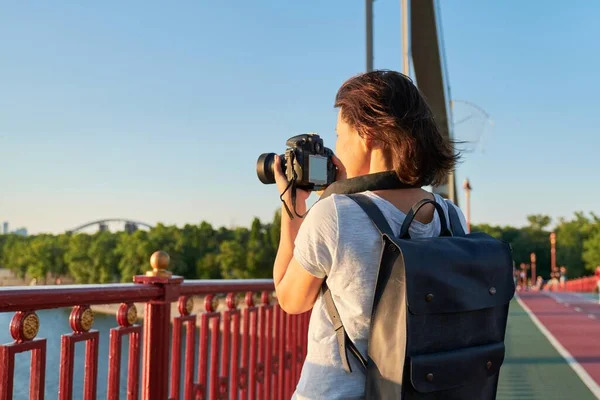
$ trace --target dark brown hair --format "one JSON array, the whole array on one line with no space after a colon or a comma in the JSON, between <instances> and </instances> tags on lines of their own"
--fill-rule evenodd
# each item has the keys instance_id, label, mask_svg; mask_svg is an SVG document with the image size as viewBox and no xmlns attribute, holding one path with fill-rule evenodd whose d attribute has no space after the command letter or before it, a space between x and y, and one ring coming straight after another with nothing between
<instances>
[{"instance_id":1,"label":"dark brown hair","mask_svg":"<svg viewBox=\"0 0 600 400\"><path fill-rule=\"evenodd\" d=\"M389 168L393 169L401 180L408 184L421 186L445 184L445 178L458 162L460 155L454 152L453 143L441 135L431 110L421 93L408 77L398 72L383 70L378 70L353 77L343 84L336 95L335 107L341 107L342 119L352 127L363 137L370 137L383 145Z\"/></svg>"}]
</instances>

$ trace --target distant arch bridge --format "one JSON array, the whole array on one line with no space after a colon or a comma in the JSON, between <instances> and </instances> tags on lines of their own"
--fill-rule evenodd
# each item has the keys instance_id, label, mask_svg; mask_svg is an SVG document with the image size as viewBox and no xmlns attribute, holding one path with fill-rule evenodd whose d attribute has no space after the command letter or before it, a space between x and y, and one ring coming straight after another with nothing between
<instances>
[{"instance_id":1,"label":"distant arch bridge","mask_svg":"<svg viewBox=\"0 0 600 400\"><path fill-rule=\"evenodd\" d=\"M78 226L73 229L67 231L68 234L77 233L95 225L99 226L98 227L99 231L104 231L108 230L108 225L111 223L119 223L124 224L124 230L129 233L132 233L136 231L141 227L146 227L150 229L154 228L149 224L142 222L129 219L117 218L112 218L110 219L104 219L88 222L84 224Z\"/></svg>"}]
</instances>

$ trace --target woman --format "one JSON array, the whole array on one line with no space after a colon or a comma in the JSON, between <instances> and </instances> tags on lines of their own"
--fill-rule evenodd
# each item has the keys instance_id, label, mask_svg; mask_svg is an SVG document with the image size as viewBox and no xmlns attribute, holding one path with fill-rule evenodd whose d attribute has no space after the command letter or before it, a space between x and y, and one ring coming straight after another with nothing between
<instances>
[{"instance_id":1,"label":"woman","mask_svg":"<svg viewBox=\"0 0 600 400\"><path fill-rule=\"evenodd\" d=\"M353 373L346 373L342 366L334 330L319 293L325 276L347 333L362 354L366 355L371 311L382 246L380 234L367 216L354 201L343 195L334 194L316 203L305 217L291 219L282 211L280 243L274 267L274 282L279 303L286 312L294 314L312 310L308 336L308 353L294 397L312 399L363 398L365 379L354 358L350 357ZM338 179L350 178L394 169L401 181L419 187L443 183L447 175L455 166L459 156L454 153L452 144L440 134L428 105L414 84L404 75L391 71L376 71L356 76L344 83L336 95L335 107L339 108L336 131L337 137L334 162L338 169ZM419 188L365 192L380 208L394 232L398 234L405 215L415 203L424 198L435 199L447 211L448 204L439 196ZM411 237L437 236L440 232L440 220L432 205L428 204L420 210L410 228ZM304 214L309 192L298 191L296 202L298 216ZM276 184L282 194L288 183L277 158ZM289 205L291 201L289 190L282 199ZM465 231L466 225L463 214L457 209Z\"/></svg>"}]
</instances>

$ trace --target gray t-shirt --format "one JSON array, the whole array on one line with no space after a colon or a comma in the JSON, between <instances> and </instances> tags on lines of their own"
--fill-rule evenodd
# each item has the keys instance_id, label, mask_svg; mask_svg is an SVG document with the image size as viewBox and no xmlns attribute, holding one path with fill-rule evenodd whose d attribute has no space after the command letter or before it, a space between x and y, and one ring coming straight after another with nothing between
<instances>
[{"instance_id":1,"label":"gray t-shirt","mask_svg":"<svg viewBox=\"0 0 600 400\"><path fill-rule=\"evenodd\" d=\"M327 282L347 333L363 356L367 355L367 341L374 293L382 246L380 234L363 210L351 199L342 195L333 195L315 203L301 226L295 242L294 258L310 273L321 278L327 276ZM342 367L335 334L320 294L314 305L309 326L307 355L293 399L359 399L364 397L365 378L353 356L348 356L353 372L348 374ZM371 192L362 192L370 197L381 210L397 236L406 215L391 203ZM428 237L440 235L440 218L436 211L432 221L426 225L414 220L410 228L410 237ZM436 201L442 205L446 214L448 204L436 193ZM460 209L453 205L457 210L463 226L466 231L466 221Z\"/></svg>"}]
</instances>

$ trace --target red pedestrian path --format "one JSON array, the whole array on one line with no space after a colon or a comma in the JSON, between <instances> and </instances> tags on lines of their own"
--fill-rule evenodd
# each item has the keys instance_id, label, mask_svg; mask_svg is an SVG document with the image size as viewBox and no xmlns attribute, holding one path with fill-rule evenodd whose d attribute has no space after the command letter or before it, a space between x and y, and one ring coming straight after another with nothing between
<instances>
[{"instance_id":1,"label":"red pedestrian path","mask_svg":"<svg viewBox=\"0 0 600 400\"><path fill-rule=\"evenodd\" d=\"M543 325L583 368L596 383L600 385L600 306L597 301L575 293L533 293L521 292L519 297Z\"/></svg>"}]
</instances>

